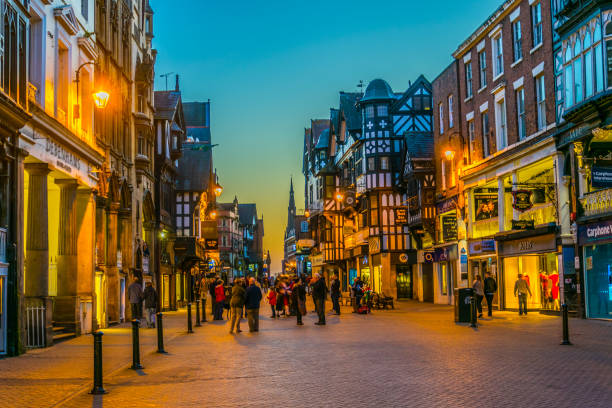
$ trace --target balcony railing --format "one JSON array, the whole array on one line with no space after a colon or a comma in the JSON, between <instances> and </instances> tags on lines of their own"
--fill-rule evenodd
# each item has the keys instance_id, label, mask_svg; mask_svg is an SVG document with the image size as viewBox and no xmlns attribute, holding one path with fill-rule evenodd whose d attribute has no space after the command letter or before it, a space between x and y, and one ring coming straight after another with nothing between
<instances>
[{"instance_id":1,"label":"balcony railing","mask_svg":"<svg viewBox=\"0 0 612 408\"><path fill-rule=\"evenodd\" d=\"M597 215L606 214L612 212L612 188L600 190L594 192L586 193L580 200L583 211L583 215L586 217Z\"/></svg>"},{"instance_id":2,"label":"balcony railing","mask_svg":"<svg viewBox=\"0 0 612 408\"><path fill-rule=\"evenodd\" d=\"M0 228L0 262L6 262L6 248L7 234L7 230L4 228Z\"/></svg>"}]
</instances>

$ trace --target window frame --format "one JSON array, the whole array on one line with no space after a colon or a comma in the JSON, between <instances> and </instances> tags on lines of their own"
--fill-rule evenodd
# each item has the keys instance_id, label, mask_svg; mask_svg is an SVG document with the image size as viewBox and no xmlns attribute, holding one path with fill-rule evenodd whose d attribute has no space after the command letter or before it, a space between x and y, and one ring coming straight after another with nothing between
<instances>
[{"instance_id":1,"label":"window frame","mask_svg":"<svg viewBox=\"0 0 612 408\"><path fill-rule=\"evenodd\" d=\"M473 95L473 80L472 61L470 60L464 64L465 75L466 85L466 98L471 98Z\"/></svg>"},{"instance_id":2,"label":"window frame","mask_svg":"<svg viewBox=\"0 0 612 408\"><path fill-rule=\"evenodd\" d=\"M503 48L503 36L501 30L492 37L492 47L493 53L492 57L493 59L493 69L494 79L499 77L504 74Z\"/></svg>"},{"instance_id":3,"label":"window frame","mask_svg":"<svg viewBox=\"0 0 612 408\"><path fill-rule=\"evenodd\" d=\"M453 100L453 96L452 94L448 96L448 111L449 129L450 129L454 127L454 121L453 117L454 113Z\"/></svg>"},{"instance_id":4,"label":"window frame","mask_svg":"<svg viewBox=\"0 0 612 408\"><path fill-rule=\"evenodd\" d=\"M482 51L478 53L479 63L479 81L480 89L482 89L486 88L488 84L487 81L487 71L486 73L487 65L487 61L486 50L482 50Z\"/></svg>"},{"instance_id":5,"label":"window frame","mask_svg":"<svg viewBox=\"0 0 612 408\"><path fill-rule=\"evenodd\" d=\"M443 103L440 102L438 106L439 110L439 132L440 134L444 134L444 110Z\"/></svg>"},{"instance_id":6,"label":"window frame","mask_svg":"<svg viewBox=\"0 0 612 408\"><path fill-rule=\"evenodd\" d=\"M519 87L515 92L516 101L517 109L517 131L520 142L525 139L527 134L526 129L525 99L524 87Z\"/></svg>"},{"instance_id":7,"label":"window frame","mask_svg":"<svg viewBox=\"0 0 612 408\"><path fill-rule=\"evenodd\" d=\"M531 5L532 29L532 47L535 48L539 46L543 43L543 23L541 11L541 2L539 1Z\"/></svg>"},{"instance_id":8,"label":"window frame","mask_svg":"<svg viewBox=\"0 0 612 408\"><path fill-rule=\"evenodd\" d=\"M546 112L546 92L545 77L543 74L535 77L536 99L536 108L537 118L536 122L538 127L538 131L541 131L545 129L547 125Z\"/></svg>"},{"instance_id":9,"label":"window frame","mask_svg":"<svg viewBox=\"0 0 612 408\"><path fill-rule=\"evenodd\" d=\"M512 22L512 27L513 49L513 62L515 63L523 59L522 46L522 37L521 24L520 19L516 19L516 20Z\"/></svg>"}]
</instances>

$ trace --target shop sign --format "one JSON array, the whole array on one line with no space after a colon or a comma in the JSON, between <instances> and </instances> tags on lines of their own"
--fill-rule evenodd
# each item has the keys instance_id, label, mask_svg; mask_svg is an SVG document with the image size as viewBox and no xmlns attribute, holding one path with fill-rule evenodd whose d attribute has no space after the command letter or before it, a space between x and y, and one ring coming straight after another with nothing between
<instances>
[{"instance_id":1,"label":"shop sign","mask_svg":"<svg viewBox=\"0 0 612 408\"><path fill-rule=\"evenodd\" d=\"M531 200L532 191L528 190L518 190L512 191L513 199L513 208L521 212L527 211L533 207L533 204Z\"/></svg>"},{"instance_id":2,"label":"shop sign","mask_svg":"<svg viewBox=\"0 0 612 408\"><path fill-rule=\"evenodd\" d=\"M580 245L600 243L612 242L612 220L595 223L584 225L580 225L578 231L578 239Z\"/></svg>"},{"instance_id":3,"label":"shop sign","mask_svg":"<svg viewBox=\"0 0 612 408\"><path fill-rule=\"evenodd\" d=\"M217 221L211 220L204 220L206 221L201 221L201 233L203 238L214 239L218 238L217 227Z\"/></svg>"},{"instance_id":4,"label":"shop sign","mask_svg":"<svg viewBox=\"0 0 612 408\"><path fill-rule=\"evenodd\" d=\"M531 237L515 240L499 242L499 252L500 256L510 256L534 253L555 252L557 251L556 238L556 234L549 234L541 236Z\"/></svg>"},{"instance_id":5,"label":"shop sign","mask_svg":"<svg viewBox=\"0 0 612 408\"><path fill-rule=\"evenodd\" d=\"M476 211L475 216L475 221L487 220L498 216L498 199L497 195L479 195L474 198Z\"/></svg>"},{"instance_id":6,"label":"shop sign","mask_svg":"<svg viewBox=\"0 0 612 408\"><path fill-rule=\"evenodd\" d=\"M317 254L319 255L312 256L312 266L320 266L323 264L324 260L323 254Z\"/></svg>"},{"instance_id":7,"label":"shop sign","mask_svg":"<svg viewBox=\"0 0 612 408\"><path fill-rule=\"evenodd\" d=\"M454 196L452 197L447 199L443 201L436 203L436 210L438 214L442 214L456 209L457 207L458 196Z\"/></svg>"},{"instance_id":8,"label":"shop sign","mask_svg":"<svg viewBox=\"0 0 612 408\"><path fill-rule=\"evenodd\" d=\"M45 151L49 154L57 159L56 163L57 167L61 168L69 173L73 170L71 169L74 168L78 171L80 171L80 161L77 156L67 150L63 147L57 143L50 139L46 139Z\"/></svg>"},{"instance_id":9,"label":"shop sign","mask_svg":"<svg viewBox=\"0 0 612 408\"><path fill-rule=\"evenodd\" d=\"M442 224L443 240L446 242L453 241L457 240L458 233L457 222L457 218L454 214L449 216L442 216L441 219Z\"/></svg>"},{"instance_id":10,"label":"shop sign","mask_svg":"<svg viewBox=\"0 0 612 408\"><path fill-rule=\"evenodd\" d=\"M512 230L533 230L535 226L534 220L512 220Z\"/></svg>"},{"instance_id":11,"label":"shop sign","mask_svg":"<svg viewBox=\"0 0 612 408\"><path fill-rule=\"evenodd\" d=\"M450 261L457 260L457 244L439 248L435 248L434 253L434 262L445 262Z\"/></svg>"},{"instance_id":12,"label":"shop sign","mask_svg":"<svg viewBox=\"0 0 612 408\"><path fill-rule=\"evenodd\" d=\"M433 263L434 261L434 251L419 251L418 261L421 263Z\"/></svg>"},{"instance_id":13,"label":"shop sign","mask_svg":"<svg viewBox=\"0 0 612 408\"><path fill-rule=\"evenodd\" d=\"M469 251L470 255L475 255L487 252L495 252L495 240L491 239L490 240L474 241L469 243Z\"/></svg>"},{"instance_id":14,"label":"shop sign","mask_svg":"<svg viewBox=\"0 0 612 408\"><path fill-rule=\"evenodd\" d=\"M391 263L394 264L416 264L417 260L416 251L413 251L408 253L404 252L400 253L392 253L391 256Z\"/></svg>"},{"instance_id":15,"label":"shop sign","mask_svg":"<svg viewBox=\"0 0 612 408\"><path fill-rule=\"evenodd\" d=\"M612 167L605 167L593 166L591 172L591 183L593 187L602 188L607 188L612 187Z\"/></svg>"},{"instance_id":16,"label":"shop sign","mask_svg":"<svg viewBox=\"0 0 612 408\"><path fill-rule=\"evenodd\" d=\"M395 220L396 224L400 224L400 225L409 223L408 222L408 212L406 208L405 207L395 208Z\"/></svg>"},{"instance_id":17,"label":"shop sign","mask_svg":"<svg viewBox=\"0 0 612 408\"><path fill-rule=\"evenodd\" d=\"M206 250L218 250L218 239L205 239L205 246Z\"/></svg>"}]
</instances>

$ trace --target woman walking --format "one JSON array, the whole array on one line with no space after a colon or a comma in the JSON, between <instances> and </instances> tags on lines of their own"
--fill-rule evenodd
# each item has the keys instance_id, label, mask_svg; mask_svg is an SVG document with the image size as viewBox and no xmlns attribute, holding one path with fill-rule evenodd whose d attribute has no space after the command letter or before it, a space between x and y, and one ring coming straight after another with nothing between
<instances>
[{"instance_id":1,"label":"woman walking","mask_svg":"<svg viewBox=\"0 0 612 408\"><path fill-rule=\"evenodd\" d=\"M277 317L276 312L276 307L277 301L276 294L275 290L269 290L266 296L266 298L270 306L272 313L272 314L271 318L275 318Z\"/></svg>"},{"instance_id":2,"label":"woman walking","mask_svg":"<svg viewBox=\"0 0 612 408\"><path fill-rule=\"evenodd\" d=\"M214 320L223 320L223 310L224 310L223 306L225 299L225 295L224 284L223 280L219 279L216 283L215 290L215 304L216 308L215 313Z\"/></svg>"},{"instance_id":3,"label":"woman walking","mask_svg":"<svg viewBox=\"0 0 612 408\"><path fill-rule=\"evenodd\" d=\"M231 312L230 329L229 333L232 334L241 332L240 325L240 321L242 314L242 310L244 306L246 293L244 286L243 286L240 278L234 282L232 289L230 304Z\"/></svg>"},{"instance_id":4,"label":"woman walking","mask_svg":"<svg viewBox=\"0 0 612 408\"><path fill-rule=\"evenodd\" d=\"M484 296L484 289L482 279L480 275L477 275L473 284L472 288L473 288L476 299L476 305L478 312L478 318L482 318L483 314L482 313L482 303Z\"/></svg>"}]
</instances>

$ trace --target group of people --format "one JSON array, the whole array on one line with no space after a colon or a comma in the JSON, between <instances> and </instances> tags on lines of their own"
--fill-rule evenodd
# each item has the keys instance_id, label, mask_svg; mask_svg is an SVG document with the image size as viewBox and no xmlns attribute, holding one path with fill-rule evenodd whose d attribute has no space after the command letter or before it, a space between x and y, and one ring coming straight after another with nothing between
<instances>
[{"instance_id":1,"label":"group of people","mask_svg":"<svg viewBox=\"0 0 612 408\"><path fill-rule=\"evenodd\" d=\"M488 306L488 316L492 317L492 309L493 297L497 290L497 283L490 272L486 272L484 282L479 274L476 276L472 286L476 300L476 305L479 318L483 317L482 304L483 297L485 298ZM532 296L529 281L529 276L519 273L516 281L515 282L513 293L518 300L518 311L519 315L527 315L527 298Z\"/></svg>"},{"instance_id":2,"label":"group of people","mask_svg":"<svg viewBox=\"0 0 612 408\"><path fill-rule=\"evenodd\" d=\"M137 276L134 276L133 281L128 287L128 297L130 304L132 318L141 321L143 317L143 303L145 312L144 316L146 320L147 328L155 328L155 318L157 310L158 297L157 292L150 281L146 282L146 288L143 290L140 280Z\"/></svg>"}]
</instances>

